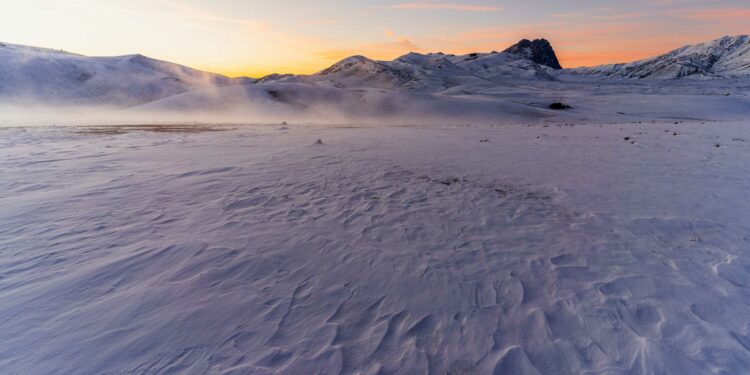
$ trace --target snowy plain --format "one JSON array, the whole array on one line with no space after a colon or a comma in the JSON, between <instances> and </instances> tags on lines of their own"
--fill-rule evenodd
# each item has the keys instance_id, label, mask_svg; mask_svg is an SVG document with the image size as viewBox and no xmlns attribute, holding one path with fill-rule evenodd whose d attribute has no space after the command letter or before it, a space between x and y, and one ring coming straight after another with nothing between
<instances>
[{"instance_id":1,"label":"snowy plain","mask_svg":"<svg viewBox=\"0 0 750 375\"><path fill-rule=\"evenodd\" d=\"M555 69L511 53L408 54L389 62L353 56L311 76L275 75L258 79L225 77L142 56L91 57L0 42L0 374L750 374L750 199L750 103L749 36L736 36L687 47L643 61L581 69ZM548 108L556 101L573 107L559 111Z\"/></svg>"},{"instance_id":2,"label":"snowy plain","mask_svg":"<svg viewBox=\"0 0 750 375\"><path fill-rule=\"evenodd\" d=\"M538 124L413 126L239 125L196 129L139 127L121 128L51 127L0 129L0 252L0 369L9 374L251 373L328 374L376 373L525 374L742 374L750 369L750 258L750 199L750 131L747 122L680 121L614 124Z\"/></svg>"}]
</instances>

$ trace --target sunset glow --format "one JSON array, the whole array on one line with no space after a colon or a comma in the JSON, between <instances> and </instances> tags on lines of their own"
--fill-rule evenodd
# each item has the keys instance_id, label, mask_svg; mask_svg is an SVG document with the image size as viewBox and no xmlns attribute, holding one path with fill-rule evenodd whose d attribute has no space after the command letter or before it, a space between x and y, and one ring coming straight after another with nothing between
<instances>
[{"instance_id":1,"label":"sunset glow","mask_svg":"<svg viewBox=\"0 0 750 375\"><path fill-rule=\"evenodd\" d=\"M731 0L702 1L682 0L640 0L617 4L591 0L572 3L547 0L517 1L348 1L344 3L331 0L301 3L295 1L187 0L128 1L60 0L5 0L0 15L0 39L4 42L55 48L88 55L118 55L138 53L232 76L261 76L271 73L313 73L344 57L359 54L378 59L392 59L409 51L457 53L501 50L522 38L548 38L557 51L563 66L569 67L631 61L671 50L686 44L709 40L720 36L747 33L750 22L750 8L745 1Z\"/></svg>"}]
</instances>

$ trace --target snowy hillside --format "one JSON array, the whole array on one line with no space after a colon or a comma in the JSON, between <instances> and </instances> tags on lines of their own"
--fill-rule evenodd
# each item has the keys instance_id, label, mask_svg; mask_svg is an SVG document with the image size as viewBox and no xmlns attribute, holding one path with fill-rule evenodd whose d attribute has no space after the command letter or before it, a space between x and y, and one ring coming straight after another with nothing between
<instances>
[{"instance_id":1,"label":"snowy hillside","mask_svg":"<svg viewBox=\"0 0 750 375\"><path fill-rule=\"evenodd\" d=\"M634 78L663 79L690 78L721 78L744 77L750 76L750 35L725 37L710 42L686 46L660 56L630 63L606 65L588 68L569 69L564 72L581 75L594 75L617 78Z\"/></svg>"},{"instance_id":2,"label":"snowy hillside","mask_svg":"<svg viewBox=\"0 0 750 375\"><path fill-rule=\"evenodd\" d=\"M298 80L310 83L328 85L341 88L380 88L413 90L427 92L436 92L460 85L490 83L513 80L555 80L547 68L521 56L508 53L475 53L464 55L448 55L441 53L420 54L412 52L391 61L377 61L361 56L354 56L347 58L316 74L309 76L299 77ZM263 82L289 81L289 76L262 78Z\"/></svg>"},{"instance_id":3,"label":"snowy hillside","mask_svg":"<svg viewBox=\"0 0 750 375\"><path fill-rule=\"evenodd\" d=\"M112 57L89 57L55 50L0 43L0 99L9 100L61 103L121 105L127 106L145 103L191 90L248 82L248 79L234 79L139 55L132 55Z\"/></svg>"},{"instance_id":4,"label":"snowy hillside","mask_svg":"<svg viewBox=\"0 0 750 375\"><path fill-rule=\"evenodd\" d=\"M746 117L750 111L748 89L750 85L748 36L741 36L683 48L664 56L635 63L576 69L554 69L557 58L546 40L522 41L503 52L477 53L458 55L439 53L410 53L389 61L376 61L363 56L351 56L313 75L274 74L257 80L246 78L231 78L137 55L113 57L89 57L47 49L6 44L0 45L0 105L19 107L0 110L0 122L30 124L67 122L96 105L130 112L125 117L122 111L107 120L122 123L126 118L141 121L197 120L243 122L253 122L297 120L305 122L411 122L415 119L430 122L485 122L540 121L546 118L584 122L650 118L734 119ZM632 77L655 78L700 77L704 80L671 80L654 85L647 80L610 79ZM59 104L86 106L74 115L62 114ZM563 102L574 107L566 111L550 110L549 105L556 102ZM29 111L27 102L51 108Z\"/></svg>"},{"instance_id":5,"label":"snowy hillside","mask_svg":"<svg viewBox=\"0 0 750 375\"><path fill-rule=\"evenodd\" d=\"M525 80L532 80L551 81L555 79L550 73L551 69L525 58L509 53L473 53L471 54L456 56L451 55L449 59L455 64L471 74L478 77L497 83L516 79Z\"/></svg>"},{"instance_id":6,"label":"snowy hillside","mask_svg":"<svg viewBox=\"0 0 750 375\"><path fill-rule=\"evenodd\" d=\"M513 80L554 80L548 68L516 54L504 53L476 53L459 56L439 53L429 54L410 53L391 61L375 61L362 56L349 57L314 75L304 76L285 74L270 75L259 80L248 78L231 78L137 55L110 57L91 57L55 50L2 43L0 47L0 97L6 101L47 103L54 104L97 104L124 107L142 105L187 92L214 90L220 87L234 85L294 83L338 88L403 90L434 93L453 87L476 84L484 85ZM244 98L240 97L229 101L234 103Z\"/></svg>"}]
</instances>

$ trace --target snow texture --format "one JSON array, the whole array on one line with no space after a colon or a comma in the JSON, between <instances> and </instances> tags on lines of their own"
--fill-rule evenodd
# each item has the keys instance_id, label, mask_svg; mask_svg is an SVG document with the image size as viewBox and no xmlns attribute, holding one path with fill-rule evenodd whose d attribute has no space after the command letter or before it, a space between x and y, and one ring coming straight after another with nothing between
<instances>
[{"instance_id":1,"label":"snow texture","mask_svg":"<svg viewBox=\"0 0 750 375\"><path fill-rule=\"evenodd\" d=\"M682 49L662 57L629 65L558 71L512 53L454 55L411 53L389 62L354 56L310 76L276 75L257 80L224 77L141 56L93 57L0 43L0 343L0 374L744 374L750 367L750 199L750 79L747 75L747 37L734 37Z\"/></svg>"},{"instance_id":2,"label":"snow texture","mask_svg":"<svg viewBox=\"0 0 750 375\"><path fill-rule=\"evenodd\" d=\"M391 61L375 61L359 55L347 58L318 73L306 76L272 75L257 80L248 78L229 78L137 55L118 57L88 57L52 50L6 44L0 44L0 117L4 125L35 125L97 123L145 123L183 121L258 123L288 121L326 123L450 123L505 123L523 121L537 124L553 117L563 121L592 122L618 122L662 118L739 120L749 116L748 36L737 36L683 48L664 56L636 63L591 68L555 70L514 53L474 53L460 56L437 53L426 54L410 53ZM547 108L557 101L572 106L574 110L554 112Z\"/></svg>"},{"instance_id":3,"label":"snow texture","mask_svg":"<svg viewBox=\"0 0 750 375\"><path fill-rule=\"evenodd\" d=\"M748 123L673 122L613 125L401 126L247 126L196 128L154 127L102 127L14 128L2 130L0 202L0 366L7 374L216 373L236 374L307 373L658 374L744 373L750 366L749 291L750 200L745 199L750 173Z\"/></svg>"}]
</instances>

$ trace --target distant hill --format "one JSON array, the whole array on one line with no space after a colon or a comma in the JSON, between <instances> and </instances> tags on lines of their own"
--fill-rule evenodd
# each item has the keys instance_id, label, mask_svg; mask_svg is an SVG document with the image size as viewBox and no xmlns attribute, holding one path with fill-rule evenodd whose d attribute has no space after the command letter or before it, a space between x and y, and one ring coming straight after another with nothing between
<instances>
[{"instance_id":1,"label":"distant hill","mask_svg":"<svg viewBox=\"0 0 750 375\"><path fill-rule=\"evenodd\" d=\"M436 53L425 54L409 53L391 61L375 61L362 56L353 56L340 61L325 70L310 76L298 77L302 82L330 85L341 88L350 87L401 89L434 92L458 86L472 84L489 84L512 80L535 80L550 81L555 79L550 69L525 58L514 54L493 52L491 53L474 53L463 55ZM280 80L289 80L289 77L281 77Z\"/></svg>"},{"instance_id":2,"label":"distant hill","mask_svg":"<svg viewBox=\"0 0 750 375\"><path fill-rule=\"evenodd\" d=\"M750 76L750 36L746 35L732 37L728 36L709 42L682 47L663 55L629 63L604 65L595 67L571 69L566 70L570 73L582 75L595 75L612 78L651 79L668 79L691 78L705 79L710 78L721 78L744 77Z\"/></svg>"},{"instance_id":3,"label":"distant hill","mask_svg":"<svg viewBox=\"0 0 750 375\"><path fill-rule=\"evenodd\" d=\"M89 57L57 50L0 43L0 98L22 100L29 100L58 103L106 104L128 106L142 104L192 90L236 84L249 83L250 79L235 79L216 74L204 72L173 63L158 60L139 55L131 55L112 57Z\"/></svg>"},{"instance_id":4,"label":"distant hill","mask_svg":"<svg viewBox=\"0 0 750 375\"><path fill-rule=\"evenodd\" d=\"M561 69L553 48L546 39L523 40L502 52L476 53L461 55L438 53L410 53L389 61L376 61L363 56L348 57L317 73L310 75L273 74L257 80L250 78L232 78L138 55L107 57L89 57L56 50L0 43L0 102L7 103L73 104L100 105L129 108L155 103L173 108L225 108L252 102L254 106L263 103L281 104L299 109L306 108L310 101L330 100L333 106L341 105L340 97L355 98L365 106L380 102L387 109L391 104L373 91L363 95L364 90L389 90L420 95L495 96L514 91L508 100L523 97L532 86L540 93L547 93L549 87L575 80L575 76L602 79L654 79L750 77L750 36L735 36L681 48L661 56L626 64L605 65L591 68ZM335 90L351 91L345 95Z\"/></svg>"}]
</instances>

